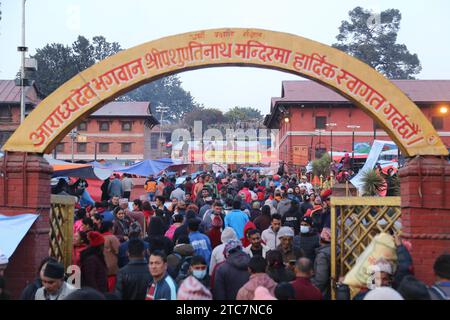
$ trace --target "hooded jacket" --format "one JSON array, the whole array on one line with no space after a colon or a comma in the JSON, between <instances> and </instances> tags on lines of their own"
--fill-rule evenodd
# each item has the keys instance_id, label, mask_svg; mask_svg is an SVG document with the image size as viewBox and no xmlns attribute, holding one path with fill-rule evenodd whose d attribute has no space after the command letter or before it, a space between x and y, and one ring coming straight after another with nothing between
<instances>
[{"instance_id":1,"label":"hooded jacket","mask_svg":"<svg viewBox=\"0 0 450 320\"><path fill-rule=\"evenodd\" d=\"M242 251L237 251L230 254L224 263L217 268L214 280L214 284L213 295L215 300L235 300L239 290L246 284L250 277L247 268L250 257Z\"/></svg>"},{"instance_id":2,"label":"hooded jacket","mask_svg":"<svg viewBox=\"0 0 450 320\"><path fill-rule=\"evenodd\" d=\"M261 286L267 289L272 296L275 296L274 292L277 285L277 283L273 280L265 273L257 273L251 275L249 281L239 290L237 295L236 300L253 300L255 295L255 291L257 287Z\"/></svg>"},{"instance_id":3,"label":"hooded jacket","mask_svg":"<svg viewBox=\"0 0 450 320\"><path fill-rule=\"evenodd\" d=\"M224 251L225 245L225 243L229 240L233 239L237 240L237 236L234 230L233 229L228 227L224 229L221 235L221 238L222 244L221 244L214 248L211 255L211 259L209 267L209 273L211 276L214 270L214 269L217 264L222 262L225 261Z\"/></svg>"},{"instance_id":4,"label":"hooded jacket","mask_svg":"<svg viewBox=\"0 0 450 320\"><path fill-rule=\"evenodd\" d=\"M249 230L253 230L256 229L256 225L251 221L249 221L245 224L244 229L244 236L240 239L243 246L244 247L246 247L251 244L247 237L247 233Z\"/></svg>"}]
</instances>

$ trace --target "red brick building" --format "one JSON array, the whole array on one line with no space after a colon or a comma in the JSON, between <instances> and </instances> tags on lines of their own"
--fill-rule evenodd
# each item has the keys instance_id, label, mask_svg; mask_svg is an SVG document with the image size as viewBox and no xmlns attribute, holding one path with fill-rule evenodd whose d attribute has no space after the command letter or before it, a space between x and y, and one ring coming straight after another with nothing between
<instances>
[{"instance_id":1,"label":"red brick building","mask_svg":"<svg viewBox=\"0 0 450 320\"><path fill-rule=\"evenodd\" d=\"M16 86L15 80L0 80L0 148L12 134L20 124L20 103L21 95L20 86ZM34 84L25 88L25 115L31 112L36 105L41 101L39 93L36 86Z\"/></svg>"},{"instance_id":2,"label":"red brick building","mask_svg":"<svg viewBox=\"0 0 450 320\"><path fill-rule=\"evenodd\" d=\"M386 132L382 129L367 115L347 99L328 88L312 81L283 81L281 98L272 98L271 113L266 116L264 123L266 127L280 130L279 139L280 160L297 165L304 165L310 160L317 158L324 152L331 150L331 127L326 124L336 124L333 128L333 151L352 151L352 138L353 130L346 126L360 126L354 129L354 143L363 142L373 143L373 139L390 140ZM450 80L393 80L392 82L396 85L414 101L433 124L447 148L450 148ZM289 120L285 121L286 114Z\"/></svg>"},{"instance_id":3,"label":"red brick building","mask_svg":"<svg viewBox=\"0 0 450 320\"><path fill-rule=\"evenodd\" d=\"M148 149L146 145L152 142L153 136L159 137L159 132L158 128L149 129L148 123L152 127L159 123L152 115L148 113L149 106L149 102L111 102L92 114L78 125L76 130L77 135L72 138L69 134L58 144L53 153L54 157L63 160L71 160L72 156L72 144L74 161L84 160L82 161L105 160L122 164L131 164L137 161L141 161L152 156L152 151L151 144Z\"/></svg>"}]
</instances>

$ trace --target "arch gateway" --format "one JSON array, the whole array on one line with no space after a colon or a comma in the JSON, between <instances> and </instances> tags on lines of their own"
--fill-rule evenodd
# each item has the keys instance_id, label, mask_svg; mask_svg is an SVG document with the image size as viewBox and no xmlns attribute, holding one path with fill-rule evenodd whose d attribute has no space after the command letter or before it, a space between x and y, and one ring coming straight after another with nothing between
<instances>
[{"instance_id":1,"label":"arch gateway","mask_svg":"<svg viewBox=\"0 0 450 320\"><path fill-rule=\"evenodd\" d=\"M232 66L253 67L277 70L305 77L328 87L349 99L377 122L410 160L400 172L402 180L402 213L403 235L413 243L413 248L428 246L430 251L412 250L419 276L430 283L432 276L431 262L441 248L450 248L450 225L434 226L428 225L422 220L447 221L450 217L450 204L444 193L446 188L450 188L450 167L444 159L448 152L432 125L417 106L397 87L382 75L361 61L327 45L292 34L259 29L223 28L190 32L154 40L123 51L102 61L79 73L56 90L39 104L30 114L4 145L5 156L1 165L2 171L0 182L0 211L11 215L40 209L42 219L34 225L14 256L25 258L25 252L30 253L27 259L34 266L48 249L48 242L31 240L47 236L39 229L48 228L49 184L51 169L41 155L50 152L77 124L104 105L119 96L143 84L168 75L202 68ZM15 266L19 275L23 264L23 260Z\"/></svg>"}]
</instances>

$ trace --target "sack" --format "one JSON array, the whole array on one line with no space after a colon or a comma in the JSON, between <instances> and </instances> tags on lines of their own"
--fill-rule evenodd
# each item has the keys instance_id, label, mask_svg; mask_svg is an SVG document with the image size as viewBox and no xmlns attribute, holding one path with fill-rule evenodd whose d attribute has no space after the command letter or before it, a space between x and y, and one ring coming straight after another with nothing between
<instances>
[{"instance_id":1,"label":"sack","mask_svg":"<svg viewBox=\"0 0 450 320\"><path fill-rule=\"evenodd\" d=\"M390 262L394 266L396 266L397 259L396 248L393 237L386 233L380 233L375 237L358 258L354 266L346 275L343 283L351 287L366 288L370 280L371 268L375 264L378 259L382 258ZM393 271L395 274L395 270L393 267Z\"/></svg>"}]
</instances>

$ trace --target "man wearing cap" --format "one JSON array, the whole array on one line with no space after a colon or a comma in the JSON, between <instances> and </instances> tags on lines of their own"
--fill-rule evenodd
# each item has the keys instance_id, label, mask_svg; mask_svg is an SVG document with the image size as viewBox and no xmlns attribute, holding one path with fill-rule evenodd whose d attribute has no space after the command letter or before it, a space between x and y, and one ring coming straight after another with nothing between
<instances>
[{"instance_id":1,"label":"man wearing cap","mask_svg":"<svg viewBox=\"0 0 450 320\"><path fill-rule=\"evenodd\" d=\"M40 276L42 283L42 287L38 289L35 295L35 300L63 300L67 296L78 289L63 280L65 275L64 267L60 262L49 261L44 267L41 271Z\"/></svg>"},{"instance_id":2,"label":"man wearing cap","mask_svg":"<svg viewBox=\"0 0 450 320\"><path fill-rule=\"evenodd\" d=\"M300 221L300 233L294 237L294 247L298 250L302 250L305 256L311 260L314 264L316 253L316 249L320 247L320 238L317 232L313 226L313 222L311 217L304 216Z\"/></svg>"},{"instance_id":3,"label":"man wearing cap","mask_svg":"<svg viewBox=\"0 0 450 320\"><path fill-rule=\"evenodd\" d=\"M299 185L300 188L305 188L307 192L307 194L310 194L313 188L312 184L307 181L307 177L303 175L301 178L301 183Z\"/></svg>"},{"instance_id":4,"label":"man wearing cap","mask_svg":"<svg viewBox=\"0 0 450 320\"><path fill-rule=\"evenodd\" d=\"M285 265L289 265L289 263L295 263L295 262L300 255L300 253L294 251L293 243L294 235L292 228L288 227L281 227L280 230L277 235L280 242L276 249L280 251L282 253L283 261Z\"/></svg>"},{"instance_id":5,"label":"man wearing cap","mask_svg":"<svg viewBox=\"0 0 450 320\"><path fill-rule=\"evenodd\" d=\"M314 263L314 275L310 281L321 291L324 298L329 299L331 298L330 285L331 263L331 230L328 228L323 228L320 237L320 247L316 251L316 257Z\"/></svg>"}]
</instances>

